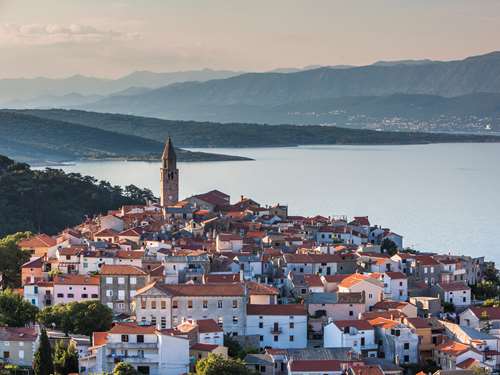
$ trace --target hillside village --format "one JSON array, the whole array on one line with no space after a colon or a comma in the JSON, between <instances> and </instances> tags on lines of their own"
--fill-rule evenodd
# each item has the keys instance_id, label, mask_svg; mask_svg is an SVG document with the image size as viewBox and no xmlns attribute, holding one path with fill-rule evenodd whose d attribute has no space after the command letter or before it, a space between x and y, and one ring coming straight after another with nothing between
<instances>
[{"instance_id":1,"label":"hillside village","mask_svg":"<svg viewBox=\"0 0 500 375\"><path fill-rule=\"evenodd\" d=\"M495 265L479 255L475 257L420 252L405 248L403 236L370 221L368 217L289 216L287 206L282 204L267 205L244 196L233 198L218 189L179 200L179 173L173 144L169 138L164 150L160 175L161 201L121 207L102 215L86 219L79 225L52 236L41 233L20 241L17 246L30 253L31 259L20 268L21 288L15 291L39 310L52 306L85 301L98 301L113 311L113 323L109 331L96 331L90 336L62 332L56 327L44 327L34 322L23 327L0 327L0 362L31 368L43 327L51 341L64 340L77 346L80 374L110 373L118 362L128 362L141 374L184 374L195 371L196 363L212 354L228 359L235 344L245 352L242 358L249 370L266 375L340 375L459 374L494 373L500 370L500 305L488 306L474 294L475 286L497 273Z\"/></svg>"}]
</instances>

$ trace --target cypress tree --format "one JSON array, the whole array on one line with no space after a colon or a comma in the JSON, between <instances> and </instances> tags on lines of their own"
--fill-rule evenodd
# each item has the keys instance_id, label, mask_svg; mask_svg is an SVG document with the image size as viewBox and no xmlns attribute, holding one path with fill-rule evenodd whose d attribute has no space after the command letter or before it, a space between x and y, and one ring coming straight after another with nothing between
<instances>
[{"instance_id":1,"label":"cypress tree","mask_svg":"<svg viewBox=\"0 0 500 375\"><path fill-rule=\"evenodd\" d=\"M33 367L35 375L50 375L54 373L54 371L52 359L51 346L45 329L42 329L40 339L40 343L39 347L36 352L34 358Z\"/></svg>"}]
</instances>

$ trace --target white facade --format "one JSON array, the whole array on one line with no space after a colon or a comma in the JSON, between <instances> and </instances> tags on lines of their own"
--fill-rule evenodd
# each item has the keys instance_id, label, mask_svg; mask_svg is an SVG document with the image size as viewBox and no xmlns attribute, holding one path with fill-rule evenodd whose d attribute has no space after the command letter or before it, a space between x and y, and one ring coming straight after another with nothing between
<instances>
[{"instance_id":1,"label":"white facade","mask_svg":"<svg viewBox=\"0 0 500 375\"><path fill-rule=\"evenodd\" d=\"M335 322L335 321L328 324L324 327L324 348L344 348L349 347L358 353L362 353L362 351L372 358L376 356L378 347L375 341L375 333L374 328L370 326L367 322L361 321L351 321L348 323L344 321Z\"/></svg>"}]
</instances>

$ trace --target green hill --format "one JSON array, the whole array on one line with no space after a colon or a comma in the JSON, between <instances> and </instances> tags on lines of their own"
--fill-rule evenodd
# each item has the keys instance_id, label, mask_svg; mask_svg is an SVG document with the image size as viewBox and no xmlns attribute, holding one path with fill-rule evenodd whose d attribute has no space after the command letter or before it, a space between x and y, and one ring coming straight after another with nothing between
<instances>
[{"instance_id":1,"label":"green hill","mask_svg":"<svg viewBox=\"0 0 500 375\"><path fill-rule=\"evenodd\" d=\"M385 132L344 128L329 126L308 126L286 125L277 126L254 124L197 122L193 121L176 121L126 115L55 109L53 110L27 110L19 112L30 114L37 117L92 127L107 131L152 139L163 139L168 135L172 136L176 144L181 147L261 147L321 144L342 144L363 145L386 144L408 144L462 142L500 142L500 137L416 132Z\"/></svg>"},{"instance_id":2,"label":"green hill","mask_svg":"<svg viewBox=\"0 0 500 375\"><path fill-rule=\"evenodd\" d=\"M0 111L0 153L21 161L65 161L79 159L99 159L110 158L136 160L159 160L164 144L160 140L165 139L166 134L160 135L150 134L151 139L142 138L137 136L117 133L96 128L58 120L39 117L24 113ZM207 161L230 160L240 160L243 158L223 155L193 152L178 149L178 157L180 161Z\"/></svg>"}]
</instances>

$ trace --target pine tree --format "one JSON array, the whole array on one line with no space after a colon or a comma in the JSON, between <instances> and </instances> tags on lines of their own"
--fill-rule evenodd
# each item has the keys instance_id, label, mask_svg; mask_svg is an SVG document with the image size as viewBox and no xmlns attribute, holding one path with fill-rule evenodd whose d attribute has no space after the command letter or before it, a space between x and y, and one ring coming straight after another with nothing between
<instances>
[{"instance_id":1,"label":"pine tree","mask_svg":"<svg viewBox=\"0 0 500 375\"><path fill-rule=\"evenodd\" d=\"M54 352L54 368L55 374L60 375L66 375L72 373L78 373L79 369L78 362L78 353L75 345L72 341L67 347L62 340L57 342Z\"/></svg>"},{"instance_id":2,"label":"pine tree","mask_svg":"<svg viewBox=\"0 0 500 375\"><path fill-rule=\"evenodd\" d=\"M36 352L34 358L33 367L35 375L50 375L54 373L54 371L52 359L51 346L45 329L42 329L40 339L40 343L39 347Z\"/></svg>"}]
</instances>

